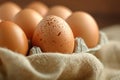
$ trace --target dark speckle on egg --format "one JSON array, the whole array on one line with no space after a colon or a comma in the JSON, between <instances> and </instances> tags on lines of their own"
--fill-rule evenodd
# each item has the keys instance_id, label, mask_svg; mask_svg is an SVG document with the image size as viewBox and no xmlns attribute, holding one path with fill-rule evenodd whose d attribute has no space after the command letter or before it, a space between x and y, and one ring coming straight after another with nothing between
<instances>
[{"instance_id":1,"label":"dark speckle on egg","mask_svg":"<svg viewBox=\"0 0 120 80\"><path fill-rule=\"evenodd\" d=\"M59 32L57 36L60 36L61 34L61 32Z\"/></svg>"}]
</instances>

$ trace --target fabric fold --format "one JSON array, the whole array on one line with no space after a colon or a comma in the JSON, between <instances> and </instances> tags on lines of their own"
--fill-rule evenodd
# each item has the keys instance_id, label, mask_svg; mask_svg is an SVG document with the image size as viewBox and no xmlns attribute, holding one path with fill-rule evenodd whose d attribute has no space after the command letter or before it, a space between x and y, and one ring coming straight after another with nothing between
<instances>
[{"instance_id":1,"label":"fabric fold","mask_svg":"<svg viewBox=\"0 0 120 80\"><path fill-rule=\"evenodd\" d=\"M52 53L42 53L33 55L26 57L20 54L16 53L4 48L0 48L0 52L1 68L3 68L4 72L0 71L0 79L3 80L97 80L100 76L103 71L103 66L101 62L93 55L88 53L78 54L70 54Z\"/></svg>"}]
</instances>

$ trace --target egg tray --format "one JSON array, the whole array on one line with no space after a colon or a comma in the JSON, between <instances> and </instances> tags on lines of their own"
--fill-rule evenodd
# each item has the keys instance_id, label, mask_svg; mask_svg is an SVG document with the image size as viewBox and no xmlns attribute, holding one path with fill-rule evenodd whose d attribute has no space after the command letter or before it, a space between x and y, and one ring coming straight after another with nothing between
<instances>
[{"instance_id":1,"label":"egg tray","mask_svg":"<svg viewBox=\"0 0 120 80\"><path fill-rule=\"evenodd\" d=\"M79 38L81 37L76 37L75 39L75 43L76 45L74 50L73 53L89 53L93 54L97 51L104 45L107 43L108 43L108 39L105 33L101 31L100 31L99 35L100 33L100 38L99 42L97 46L92 48L88 48L84 40L85 39ZM30 50L30 55L35 54L43 53L41 49L40 48L40 47L33 46Z\"/></svg>"}]
</instances>

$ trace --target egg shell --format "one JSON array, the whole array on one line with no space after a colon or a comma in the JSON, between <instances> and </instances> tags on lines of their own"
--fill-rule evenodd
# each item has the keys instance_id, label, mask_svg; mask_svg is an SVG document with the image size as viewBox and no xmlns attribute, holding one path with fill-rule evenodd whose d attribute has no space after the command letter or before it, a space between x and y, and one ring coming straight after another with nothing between
<instances>
[{"instance_id":1,"label":"egg shell","mask_svg":"<svg viewBox=\"0 0 120 80\"><path fill-rule=\"evenodd\" d=\"M72 53L74 49L74 37L72 31L67 23L61 18L56 16L51 15L46 17L38 24L38 25L35 31L33 36L32 41L33 46L37 46L41 48L43 52L55 52L68 53Z\"/></svg>"},{"instance_id":2,"label":"egg shell","mask_svg":"<svg viewBox=\"0 0 120 80\"><path fill-rule=\"evenodd\" d=\"M21 10L20 5L19 7L16 3L10 2L5 2L7 3L3 3L0 7L0 19L4 20L8 20L12 21L13 17Z\"/></svg>"},{"instance_id":3,"label":"egg shell","mask_svg":"<svg viewBox=\"0 0 120 80\"><path fill-rule=\"evenodd\" d=\"M35 2L31 2L28 6L27 4L27 8L29 8L33 9L38 12L38 13L44 17L47 13L49 8L47 7L48 6L43 3L39 1L33 1Z\"/></svg>"},{"instance_id":4,"label":"egg shell","mask_svg":"<svg viewBox=\"0 0 120 80\"><path fill-rule=\"evenodd\" d=\"M28 41L26 36L24 32L19 26L14 23L10 21L4 21L0 22L0 47L8 48L9 49L13 51L17 52L21 54L26 55L28 50Z\"/></svg>"},{"instance_id":5,"label":"egg shell","mask_svg":"<svg viewBox=\"0 0 120 80\"><path fill-rule=\"evenodd\" d=\"M64 19L68 18L72 13L72 11L68 8L65 6L60 5L56 5L56 6L51 7L48 12L47 15L53 15L58 16Z\"/></svg>"},{"instance_id":6,"label":"egg shell","mask_svg":"<svg viewBox=\"0 0 120 80\"><path fill-rule=\"evenodd\" d=\"M21 27L25 33L27 37L27 38L31 40L31 39L33 35L33 33L37 25L42 19L42 17L39 13L32 9L31 9L26 8L22 10L17 14L16 15L13 20L13 21Z\"/></svg>"},{"instance_id":7,"label":"egg shell","mask_svg":"<svg viewBox=\"0 0 120 80\"><path fill-rule=\"evenodd\" d=\"M99 40L99 29L97 24L94 18L88 13L82 11L78 11L73 13L72 14L72 15L68 17L66 21L67 21L67 22L71 28L73 32L75 38L78 37L79 37L83 38L88 47L90 48L94 47L98 44Z\"/></svg>"}]
</instances>

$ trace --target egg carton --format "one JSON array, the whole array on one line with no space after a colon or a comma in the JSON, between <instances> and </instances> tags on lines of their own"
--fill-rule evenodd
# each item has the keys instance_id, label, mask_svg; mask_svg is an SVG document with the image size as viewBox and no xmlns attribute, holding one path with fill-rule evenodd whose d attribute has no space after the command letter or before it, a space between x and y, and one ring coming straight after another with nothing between
<instances>
[{"instance_id":1,"label":"egg carton","mask_svg":"<svg viewBox=\"0 0 120 80\"><path fill-rule=\"evenodd\" d=\"M73 53L89 53L93 54L97 51L104 45L109 42L107 37L105 33L101 31L100 32L100 39L98 45L92 48L88 48L88 47L85 42L84 39L80 38L81 37L76 37L75 39L75 43L76 45L74 50ZM33 46L30 50L30 55L34 54L38 54L43 53L41 49L40 48L40 47Z\"/></svg>"},{"instance_id":2,"label":"egg carton","mask_svg":"<svg viewBox=\"0 0 120 80\"><path fill-rule=\"evenodd\" d=\"M92 53L94 53L100 49L101 47L107 43L108 43L108 39L105 33L101 31L100 34L100 38L99 42L97 46L92 48L88 48L84 40L83 39L78 37L77 39L76 37L76 42L77 46L76 44L74 52L77 53L81 53L79 52L83 53L87 52Z\"/></svg>"}]
</instances>

